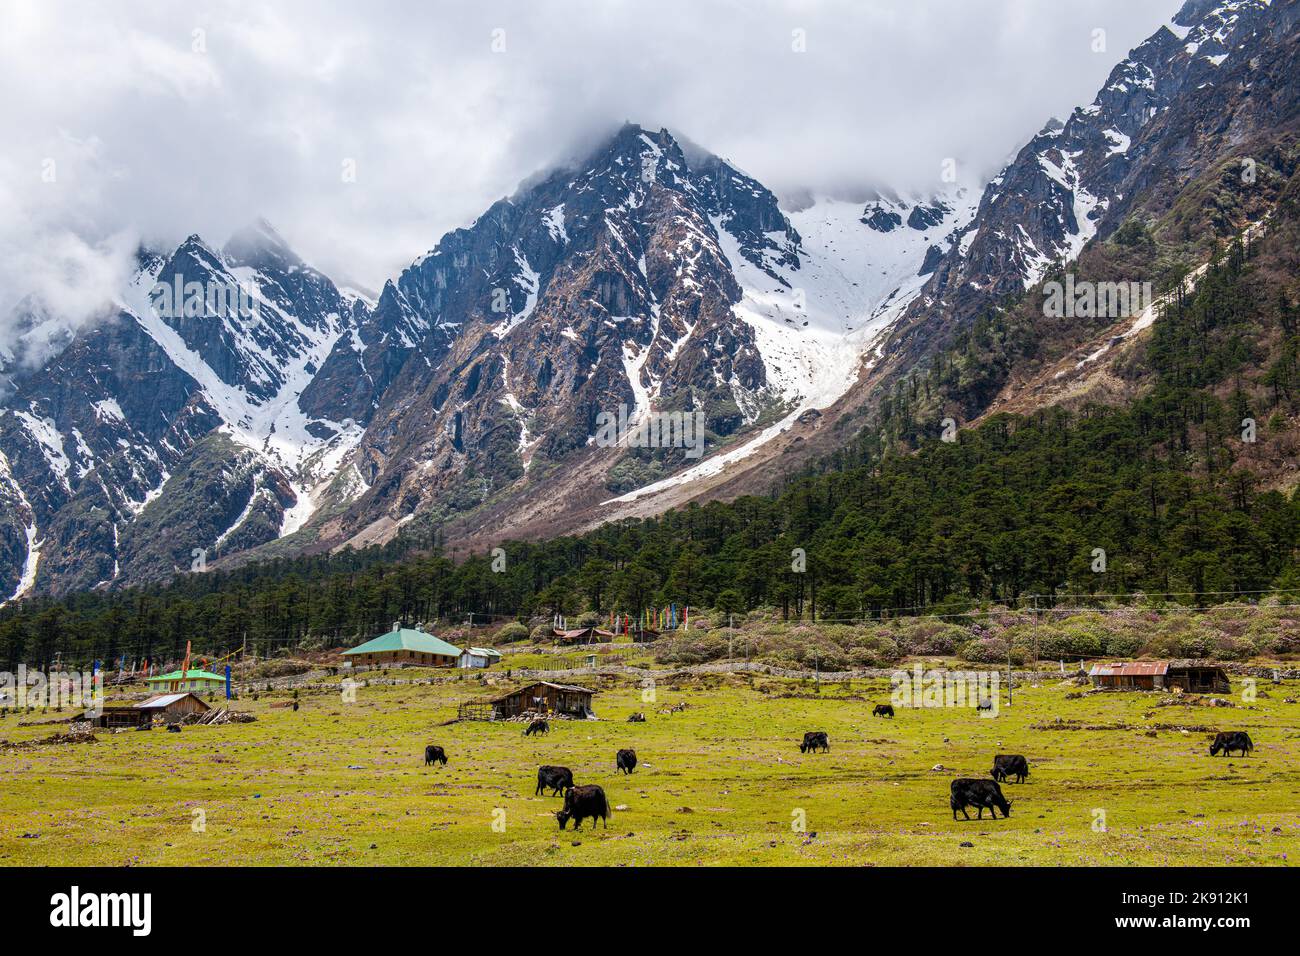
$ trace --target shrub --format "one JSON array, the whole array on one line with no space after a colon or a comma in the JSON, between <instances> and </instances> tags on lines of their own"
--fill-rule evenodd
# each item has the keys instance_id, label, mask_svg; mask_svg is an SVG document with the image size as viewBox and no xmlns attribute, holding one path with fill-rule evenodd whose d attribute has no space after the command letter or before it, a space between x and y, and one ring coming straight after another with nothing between
<instances>
[{"instance_id":1,"label":"shrub","mask_svg":"<svg viewBox=\"0 0 1300 956\"><path fill-rule=\"evenodd\" d=\"M686 665L703 663L724 658L727 652L727 641L724 636L706 631L690 631L663 638L656 642L654 654L657 662Z\"/></svg>"},{"instance_id":2,"label":"shrub","mask_svg":"<svg viewBox=\"0 0 1300 956\"><path fill-rule=\"evenodd\" d=\"M1243 638L1227 634L1221 634L1212 639L1210 656L1216 658L1224 660L1245 660L1255 655L1256 649L1253 643Z\"/></svg>"},{"instance_id":3,"label":"shrub","mask_svg":"<svg viewBox=\"0 0 1300 956\"><path fill-rule=\"evenodd\" d=\"M1038 638L1039 655L1043 658L1096 657L1102 655L1104 643L1099 622L1094 619L1090 620L1081 614L1067 619L1059 624L1039 629Z\"/></svg>"},{"instance_id":4,"label":"shrub","mask_svg":"<svg viewBox=\"0 0 1300 956\"><path fill-rule=\"evenodd\" d=\"M1125 631L1106 634L1103 643L1103 652L1106 656L1117 657L1135 657L1140 653L1143 642L1141 637L1135 633Z\"/></svg>"},{"instance_id":5,"label":"shrub","mask_svg":"<svg viewBox=\"0 0 1300 956\"><path fill-rule=\"evenodd\" d=\"M897 643L902 653L909 655L951 655L960 646L970 638L970 633L960 626L933 619L919 619L912 621L906 621L900 625Z\"/></svg>"},{"instance_id":6,"label":"shrub","mask_svg":"<svg viewBox=\"0 0 1300 956\"><path fill-rule=\"evenodd\" d=\"M528 627L518 622L511 621L507 623L500 628L494 637L494 642L498 644L506 644L527 639L531 636Z\"/></svg>"},{"instance_id":7,"label":"shrub","mask_svg":"<svg viewBox=\"0 0 1300 956\"><path fill-rule=\"evenodd\" d=\"M958 654L964 660L974 663L1001 664L1006 662L1008 655L1008 641L1000 637L987 636L966 642L960 647ZM1016 666L1023 665L1029 657L1022 646L1012 645L1010 652L1012 664Z\"/></svg>"}]
</instances>

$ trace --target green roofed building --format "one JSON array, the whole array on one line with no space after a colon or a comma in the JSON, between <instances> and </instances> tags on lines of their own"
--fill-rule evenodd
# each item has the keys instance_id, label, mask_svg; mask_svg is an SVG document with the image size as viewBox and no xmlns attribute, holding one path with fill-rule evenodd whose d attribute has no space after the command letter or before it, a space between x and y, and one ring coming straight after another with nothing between
<instances>
[{"instance_id":1,"label":"green roofed building","mask_svg":"<svg viewBox=\"0 0 1300 956\"><path fill-rule=\"evenodd\" d=\"M391 631L344 652L345 659L355 665L397 665L443 667L455 667L462 649L418 629L398 627Z\"/></svg>"},{"instance_id":2,"label":"green roofed building","mask_svg":"<svg viewBox=\"0 0 1300 956\"><path fill-rule=\"evenodd\" d=\"M149 678L145 681L153 691L212 691L224 688L225 677L200 669L189 669L183 673L179 670Z\"/></svg>"}]
</instances>

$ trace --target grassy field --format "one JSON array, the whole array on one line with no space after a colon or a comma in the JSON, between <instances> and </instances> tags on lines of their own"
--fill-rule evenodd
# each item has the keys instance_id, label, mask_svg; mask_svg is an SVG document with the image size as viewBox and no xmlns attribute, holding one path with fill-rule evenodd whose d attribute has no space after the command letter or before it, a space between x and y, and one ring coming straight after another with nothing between
<instances>
[{"instance_id":1,"label":"grassy field","mask_svg":"<svg viewBox=\"0 0 1300 956\"><path fill-rule=\"evenodd\" d=\"M605 679L595 700L596 722L556 721L549 737L524 738L519 723L441 723L454 717L458 701L483 694L475 681L359 688L355 704L332 692L304 694L299 712L268 706L288 693L239 702L257 722L149 733L99 733L98 742L0 749L0 865L308 864L601 865L969 865L1002 864L1284 865L1300 855L1300 704L1285 703L1300 687L1260 685L1267 695L1246 706L1234 684L1234 709L1157 705L1157 694L1102 694L1066 699L1075 688L1053 683L1017 689L1014 705L988 720L967 709L903 709L893 721L869 716L872 704L889 699L885 681L823 686L764 677L731 676L661 683L651 704L631 681ZM1033 769L1026 785L1003 785L1014 806L1007 820L952 821L947 787L954 776L985 776L996 752L1024 753ZM533 796L536 768L543 763L568 765L579 783L600 783L616 809L608 829L560 832L552 815L561 799ZM1250 758L1209 758L1207 733L1154 728L1159 724L1248 730L1258 748ZM0 740L34 741L67 729L61 724L21 727L13 714L0 721ZM829 732L831 753L801 756L796 744L810 728ZM615 749L633 746L642 762L631 778L614 773ZM451 758L446 768L423 767L424 744L441 743ZM669 717L658 709L684 701L689 709ZM625 723L633 710L646 711L646 724Z\"/></svg>"}]
</instances>

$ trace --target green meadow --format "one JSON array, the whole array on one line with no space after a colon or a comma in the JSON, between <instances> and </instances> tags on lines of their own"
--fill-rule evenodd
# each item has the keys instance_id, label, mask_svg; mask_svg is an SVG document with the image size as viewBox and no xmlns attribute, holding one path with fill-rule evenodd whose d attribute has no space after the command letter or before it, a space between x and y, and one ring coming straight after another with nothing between
<instances>
[{"instance_id":1,"label":"green meadow","mask_svg":"<svg viewBox=\"0 0 1300 956\"><path fill-rule=\"evenodd\" d=\"M24 746L68 729L66 724L21 725L12 713L0 725L0 865L692 865L1286 865L1300 855L1300 704L1285 703L1300 687L1260 683L1260 697L1246 704L1234 679L1233 707L1157 706L1161 695L1136 693L1078 694L1079 688L1056 682L1016 688L1013 705L988 719L967 708L902 709L894 720L870 716L873 704L890 699L885 680L834 684L747 674L661 681L649 703L634 679L592 677L598 721L553 721L550 736L524 738L519 722L454 722L458 702L490 692L473 679L359 687L351 704L333 687L302 691L299 712L283 706L289 690L238 702L257 722L184 728L183 733L97 731L97 742ZM996 752L1026 754L1032 770L1027 783L1002 785L1013 804L1010 819L952 821L947 788L955 776L985 776ZM615 809L607 828L560 831L553 815L562 799L533 796L539 764L568 765L579 783L600 783ZM1257 744L1250 758L1209 757L1209 729L1245 729ZM830 754L799 754L798 743L806 729L829 732ZM634 747L641 763L631 777L615 773L614 752L620 747ZM446 767L424 767L423 747L442 744L451 759ZM686 710L669 716L659 710L684 701ZM633 711L645 711L647 723L626 723ZM28 722L60 715L33 713L20 718Z\"/></svg>"}]
</instances>

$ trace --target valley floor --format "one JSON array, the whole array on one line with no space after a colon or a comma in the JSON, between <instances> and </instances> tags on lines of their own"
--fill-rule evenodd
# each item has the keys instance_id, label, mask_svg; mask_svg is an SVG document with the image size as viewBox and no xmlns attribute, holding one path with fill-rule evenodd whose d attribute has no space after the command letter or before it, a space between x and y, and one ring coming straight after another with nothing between
<instances>
[{"instance_id":1,"label":"valley floor","mask_svg":"<svg viewBox=\"0 0 1300 956\"><path fill-rule=\"evenodd\" d=\"M1234 708L1157 706L1158 694L1108 693L1066 699L1077 687L1053 683L1016 689L1014 704L990 720L968 709L907 709L892 720L871 717L871 707L889 698L885 680L831 685L746 674L661 682L649 703L633 680L602 678L594 703L599 722L554 721L549 736L524 738L521 723L453 722L458 702L488 693L478 680L362 686L351 704L331 690L303 694L299 712L269 704L288 700L288 690L238 702L256 723L185 727L181 734L99 731L97 743L0 748L0 865L263 865L267 864L628 865L1285 865L1300 858L1300 704L1285 703L1300 687L1261 685L1262 697L1245 704L1234 680ZM1010 819L952 821L947 785L956 776L987 777L994 753L1023 753L1032 767L1027 783L1002 786L1013 805ZM579 783L599 783L616 809L607 829L560 832L553 816L562 800L532 795L539 764L567 765ZM1257 746L1249 759L1208 756L1209 729L1247 729ZM66 723L21 727L13 714L0 719L0 738L14 744L67 731ZM806 730L828 731L831 753L800 755L798 742ZM630 778L614 773L614 753L620 747L634 747L641 762ZM446 767L424 767L423 747L440 743L451 758ZM683 701L689 707L669 717L659 710ZM645 711L647 723L627 724L631 712Z\"/></svg>"}]
</instances>

